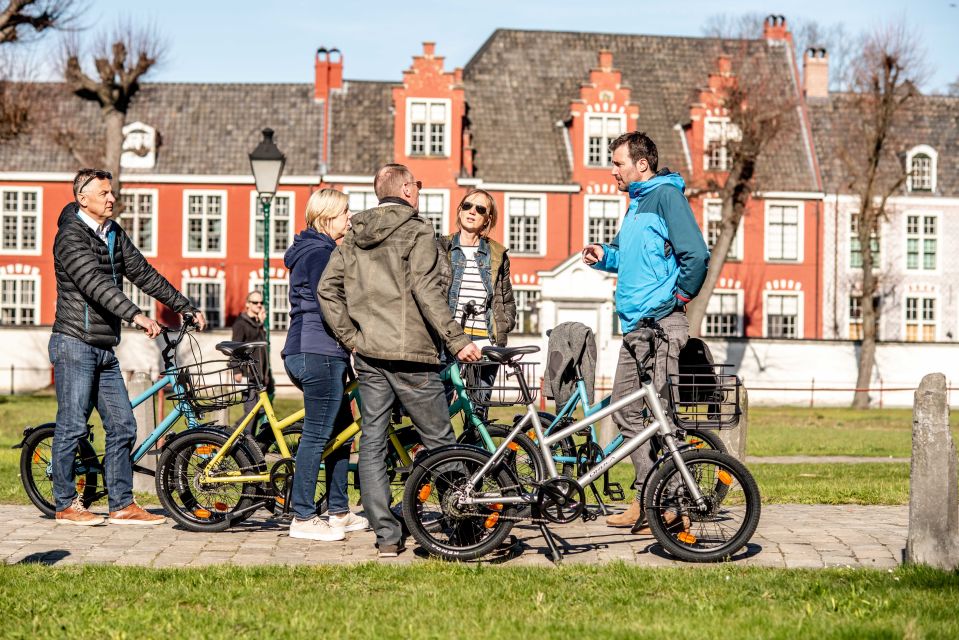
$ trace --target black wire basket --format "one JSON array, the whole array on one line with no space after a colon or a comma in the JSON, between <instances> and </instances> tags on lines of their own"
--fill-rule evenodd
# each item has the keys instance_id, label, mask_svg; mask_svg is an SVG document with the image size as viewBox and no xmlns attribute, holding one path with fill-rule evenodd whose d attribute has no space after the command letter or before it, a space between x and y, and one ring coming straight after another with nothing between
<instances>
[{"instance_id":1,"label":"black wire basket","mask_svg":"<svg viewBox=\"0 0 959 640\"><path fill-rule=\"evenodd\" d=\"M727 364L704 364L681 367L679 374L669 376L669 389L671 400L673 418L677 426L688 429L729 429L737 426L741 415L741 380L730 371L733 365Z\"/></svg>"},{"instance_id":2,"label":"black wire basket","mask_svg":"<svg viewBox=\"0 0 959 640\"><path fill-rule=\"evenodd\" d=\"M171 394L170 399L181 400L202 411L225 409L244 402L253 387L250 381L252 377L247 369L251 363L226 360L211 360L178 367L177 381L180 388L178 393ZM240 382L235 379L236 374L243 374Z\"/></svg>"},{"instance_id":3,"label":"black wire basket","mask_svg":"<svg viewBox=\"0 0 959 640\"><path fill-rule=\"evenodd\" d=\"M503 366L485 359L475 362L460 362L459 367L467 396L473 405L487 407L501 407L527 404L536 400L539 388L535 362L521 362L513 366ZM484 372L488 375L491 370L497 370L495 379L490 386L483 380ZM521 376L528 389L529 397L525 394L517 376Z\"/></svg>"}]
</instances>

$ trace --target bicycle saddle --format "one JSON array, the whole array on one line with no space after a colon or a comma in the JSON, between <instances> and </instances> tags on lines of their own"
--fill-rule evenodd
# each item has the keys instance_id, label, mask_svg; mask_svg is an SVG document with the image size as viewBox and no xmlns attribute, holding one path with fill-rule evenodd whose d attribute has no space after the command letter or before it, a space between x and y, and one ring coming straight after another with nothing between
<instances>
[{"instance_id":1,"label":"bicycle saddle","mask_svg":"<svg viewBox=\"0 0 959 640\"><path fill-rule=\"evenodd\" d=\"M529 346L505 347L501 347L487 346L482 348L482 354L490 360L501 364L510 362L522 355L538 352L540 350L538 346L527 345Z\"/></svg>"},{"instance_id":2,"label":"bicycle saddle","mask_svg":"<svg viewBox=\"0 0 959 640\"><path fill-rule=\"evenodd\" d=\"M256 349L265 348L267 344L265 341L247 342L224 341L217 344L215 348L226 356L241 359L252 358L252 354Z\"/></svg>"}]
</instances>

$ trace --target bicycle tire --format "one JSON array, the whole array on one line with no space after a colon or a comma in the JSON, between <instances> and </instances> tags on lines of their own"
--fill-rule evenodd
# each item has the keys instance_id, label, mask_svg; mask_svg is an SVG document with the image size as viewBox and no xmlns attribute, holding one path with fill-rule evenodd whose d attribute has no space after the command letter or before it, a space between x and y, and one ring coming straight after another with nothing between
<instances>
[{"instance_id":1,"label":"bicycle tire","mask_svg":"<svg viewBox=\"0 0 959 640\"><path fill-rule=\"evenodd\" d=\"M55 425L49 424L35 429L23 440L19 462L21 483L32 504L48 517L55 517L56 509L53 493L52 470L52 447ZM90 442L84 438L79 441L74 460L74 474L77 484L77 490L85 507L89 507L97 498L101 465L100 460Z\"/></svg>"},{"instance_id":2,"label":"bicycle tire","mask_svg":"<svg viewBox=\"0 0 959 640\"><path fill-rule=\"evenodd\" d=\"M166 446L158 462L156 474L156 490L162 506L178 524L191 531L200 532L219 532L227 529L252 515L254 503L260 496L254 483L226 483L211 485L217 490L203 489L198 479L212 455L226 443L229 435L213 430L193 430L185 433ZM265 466L243 445L237 442L220 463L226 472L261 472Z\"/></svg>"},{"instance_id":3,"label":"bicycle tire","mask_svg":"<svg viewBox=\"0 0 959 640\"><path fill-rule=\"evenodd\" d=\"M512 457L511 468L527 492L533 491L536 485L547 477L546 468L540 450L531 438L520 431L512 441L516 448ZM503 424L494 423L486 425L486 429L495 446L499 446L504 439L508 436L512 428ZM476 429L471 429L463 432L458 442L479 447L485 449L485 444Z\"/></svg>"},{"instance_id":4,"label":"bicycle tire","mask_svg":"<svg viewBox=\"0 0 959 640\"><path fill-rule=\"evenodd\" d=\"M675 461L671 459L657 471L650 481L650 490L646 492L645 512L651 531L656 539L668 553L682 560L696 562L715 562L729 559L747 544L757 528L761 510L761 500L758 486L747 468L732 456L716 451L701 449L681 452L682 459L709 502L709 509L704 513L694 505ZM726 489L721 492L717 490L717 485L723 485Z\"/></svg>"},{"instance_id":5,"label":"bicycle tire","mask_svg":"<svg viewBox=\"0 0 959 640\"><path fill-rule=\"evenodd\" d=\"M511 529L516 511L514 504L458 506L454 503L454 492L462 490L462 484L489 460L490 454L481 449L465 446L454 446L431 453L418 460L406 484L403 497L403 517L407 528L417 543L433 556L448 560L473 560L489 554L503 542ZM488 471L479 490L483 495L516 495L515 481L500 464Z\"/></svg>"}]
</instances>

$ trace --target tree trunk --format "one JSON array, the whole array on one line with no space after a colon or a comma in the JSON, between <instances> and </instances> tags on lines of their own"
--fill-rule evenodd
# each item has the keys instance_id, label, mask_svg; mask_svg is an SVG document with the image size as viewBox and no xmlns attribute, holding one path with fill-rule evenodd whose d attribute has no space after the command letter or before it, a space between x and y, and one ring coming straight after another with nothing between
<instances>
[{"instance_id":1,"label":"tree trunk","mask_svg":"<svg viewBox=\"0 0 959 640\"><path fill-rule=\"evenodd\" d=\"M104 169L111 172L113 176L112 186L114 195L119 203L121 187L120 172L120 157L122 152L123 138L123 128L125 124L125 114L107 105L101 111L104 117L106 130L104 156ZM116 205L115 210L119 213L121 207Z\"/></svg>"},{"instance_id":2,"label":"tree trunk","mask_svg":"<svg viewBox=\"0 0 959 640\"><path fill-rule=\"evenodd\" d=\"M732 244L739 221L723 221L721 231L711 251L710 262L704 283L699 293L687 306L687 316L689 323L689 332L691 337L700 337L702 326L709 300L718 282L725 262L725 258Z\"/></svg>"},{"instance_id":3,"label":"tree trunk","mask_svg":"<svg viewBox=\"0 0 959 640\"><path fill-rule=\"evenodd\" d=\"M863 274L861 306L862 312L862 339L856 387L852 407L858 409L867 409L870 405L869 389L875 364L875 356L877 337L877 310L873 302L877 292L877 279L873 269L874 259L872 244L873 229L878 226L877 214L872 207L862 202L858 231L857 233L861 249Z\"/></svg>"}]
</instances>

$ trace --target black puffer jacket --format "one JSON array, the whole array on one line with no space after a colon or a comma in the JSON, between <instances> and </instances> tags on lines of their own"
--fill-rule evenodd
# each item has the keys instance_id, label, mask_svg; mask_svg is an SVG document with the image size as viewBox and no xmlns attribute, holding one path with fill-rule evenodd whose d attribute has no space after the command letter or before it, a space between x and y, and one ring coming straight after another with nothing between
<instances>
[{"instance_id":1,"label":"black puffer jacket","mask_svg":"<svg viewBox=\"0 0 959 640\"><path fill-rule=\"evenodd\" d=\"M188 299L177 291L166 279L149 264L119 225L112 221L108 235L112 240L113 252L78 215L78 205L70 202L61 212L53 249L57 291L56 318L52 331L77 338L93 346L108 349L119 343L121 320L131 321L141 311L122 291L123 277L127 278L145 293L165 304L176 312L194 311Z\"/></svg>"}]
</instances>

